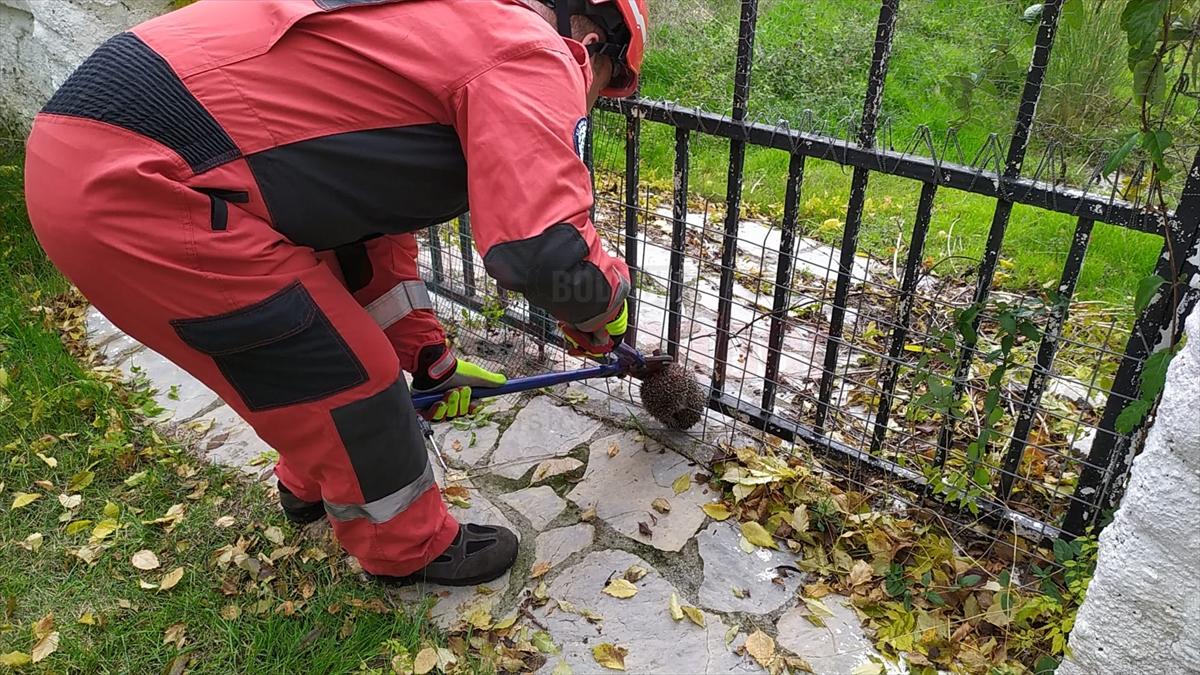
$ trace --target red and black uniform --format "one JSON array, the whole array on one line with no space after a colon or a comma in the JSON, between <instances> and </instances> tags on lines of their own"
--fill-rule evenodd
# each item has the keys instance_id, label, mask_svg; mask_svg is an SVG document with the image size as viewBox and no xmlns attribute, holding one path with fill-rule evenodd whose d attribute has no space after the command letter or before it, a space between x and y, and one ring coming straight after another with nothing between
<instances>
[{"instance_id":1,"label":"red and black uniform","mask_svg":"<svg viewBox=\"0 0 1200 675\"><path fill-rule=\"evenodd\" d=\"M444 341L416 268L415 231L470 211L476 245L491 276L562 320L586 329L600 326L620 307L628 290L628 270L603 250L588 216L592 200L590 176L578 153L591 71L586 51L516 0L257 0L253 2L201 1L111 38L78 68L36 118L27 149L26 190L30 216L45 251L88 298L118 326L211 386L279 452L278 478L303 501L323 501L342 545L371 573L403 576L419 569L445 549L458 530L436 487L402 372L415 369L419 348Z\"/></svg>"}]
</instances>

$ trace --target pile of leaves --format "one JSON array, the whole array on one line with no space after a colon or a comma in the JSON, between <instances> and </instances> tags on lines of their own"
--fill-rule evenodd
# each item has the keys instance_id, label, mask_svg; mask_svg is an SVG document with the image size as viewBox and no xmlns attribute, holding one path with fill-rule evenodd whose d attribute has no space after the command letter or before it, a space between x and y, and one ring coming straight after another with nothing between
<instances>
[{"instance_id":1,"label":"pile of leaves","mask_svg":"<svg viewBox=\"0 0 1200 675\"><path fill-rule=\"evenodd\" d=\"M934 674L937 670L976 673L1052 673L1066 650L1066 640L1094 569L1095 540L1056 541L1051 551L1028 544L1007 550L990 549L975 556L950 537L936 517L921 511L877 508L871 495L839 485L820 473L820 466L811 459L763 448L738 448L717 466L714 478L726 492L726 502L705 507L710 516L720 519L736 516L741 522L744 548L785 549L797 555L797 566L813 574L816 580L800 589L812 622L820 626L825 609L820 598L835 593L847 596L874 635L876 647L886 656L906 660L914 674Z\"/></svg>"}]
</instances>

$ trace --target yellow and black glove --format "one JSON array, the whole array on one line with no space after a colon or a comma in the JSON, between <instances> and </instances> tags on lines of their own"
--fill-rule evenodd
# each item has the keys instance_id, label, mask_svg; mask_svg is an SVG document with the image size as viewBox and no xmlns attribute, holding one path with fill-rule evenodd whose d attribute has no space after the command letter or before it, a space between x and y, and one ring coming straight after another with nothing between
<instances>
[{"instance_id":1,"label":"yellow and black glove","mask_svg":"<svg viewBox=\"0 0 1200 675\"><path fill-rule=\"evenodd\" d=\"M613 317L597 330L593 331L586 331L563 322L559 322L559 327L569 345L568 353L572 355L598 357L611 352L622 340L628 329L628 310L627 301L622 301L620 308Z\"/></svg>"},{"instance_id":2,"label":"yellow and black glove","mask_svg":"<svg viewBox=\"0 0 1200 675\"><path fill-rule=\"evenodd\" d=\"M493 388L504 384L508 381L504 374L490 371L478 365L460 358L456 358L447 346L436 345L422 350L419 360L421 367L414 377L412 390L416 395L434 392L446 392L441 401L420 413L430 421L444 421L471 414L477 406L472 405L472 388ZM449 368L449 359L453 359L453 368Z\"/></svg>"}]
</instances>

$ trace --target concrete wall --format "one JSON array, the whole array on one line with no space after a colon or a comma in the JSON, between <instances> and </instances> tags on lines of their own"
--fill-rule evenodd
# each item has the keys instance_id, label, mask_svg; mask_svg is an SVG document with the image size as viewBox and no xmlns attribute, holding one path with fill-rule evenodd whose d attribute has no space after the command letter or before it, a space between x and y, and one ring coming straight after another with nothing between
<instances>
[{"instance_id":1,"label":"concrete wall","mask_svg":"<svg viewBox=\"0 0 1200 675\"><path fill-rule=\"evenodd\" d=\"M14 119L25 124L80 62L108 37L170 8L169 0L0 0L0 117Z\"/></svg>"},{"instance_id":2,"label":"concrete wall","mask_svg":"<svg viewBox=\"0 0 1200 675\"><path fill-rule=\"evenodd\" d=\"M1058 669L1059 675L1123 675L1200 673L1200 310L1196 310L1186 323L1187 343L1170 366L1164 397L1142 453L1135 459L1127 493L1110 526L1101 533L1098 567L1070 639L1073 656Z\"/></svg>"}]
</instances>

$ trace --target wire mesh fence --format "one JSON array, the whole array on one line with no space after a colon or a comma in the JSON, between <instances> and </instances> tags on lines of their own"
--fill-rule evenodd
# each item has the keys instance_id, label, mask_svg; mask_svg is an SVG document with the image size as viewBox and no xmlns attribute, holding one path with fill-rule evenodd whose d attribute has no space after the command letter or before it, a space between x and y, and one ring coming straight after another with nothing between
<instances>
[{"instance_id":1,"label":"wire mesh fence","mask_svg":"<svg viewBox=\"0 0 1200 675\"><path fill-rule=\"evenodd\" d=\"M1096 160L1099 137L1068 138L1059 98L1093 106L1078 83L1061 82L1052 55L1063 4L1045 2L1036 16L1015 93L992 95L1015 120L1010 138L977 134L973 151L954 128L917 125L898 143L895 123L885 115L889 64L908 48L899 0L881 0L863 55L847 56L847 69L866 92L857 112L830 124L827 116L804 111L766 124L753 118L781 111L752 105L751 72L765 60L765 87L777 86L792 58L786 25L759 31L759 16L786 3L743 0L737 10L697 0L667 4L679 25L664 33L691 27L715 39L727 78L710 73L694 84L698 99L720 94L733 100L728 114L645 98L603 102L594 117L588 155L596 181L594 221L603 241L635 272L629 343L671 354L708 388L708 411L688 435L648 430L714 448L718 456L741 443L765 443L808 456L829 475L893 505L935 510L944 520L976 533L1014 532L1034 539L1082 533L1116 503L1142 428L1117 422L1139 399L1139 378L1149 356L1180 330L1180 319L1197 300L1193 284L1200 215L1200 154L1180 176L1175 210L1150 207L1140 200L1141 166L1127 172L1071 171L1066 159ZM580 365L564 353L552 319L494 284L471 245L469 217L428 231L420 264L460 348L517 375ZM1171 280L1171 289L1138 305L1095 301L1087 255L1095 239L1115 233L1156 238L1158 255L1143 272ZM1040 253L1054 263L1044 283L1009 283L1013 241L1008 228L1013 221L1033 223L1052 233ZM644 429L655 425L636 410L636 382L610 379L591 403ZM951 247L955 222L984 214L986 238L973 250ZM963 199L985 201L987 206L946 221ZM1038 102L1050 102L1049 122L1038 123ZM822 196L804 196L812 182L824 188ZM746 201L747 191L779 196ZM1042 152L1036 163L1026 160L1031 147ZM714 165L725 187L713 189Z\"/></svg>"}]
</instances>

